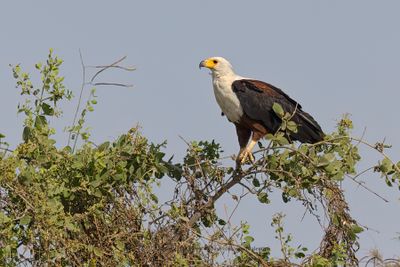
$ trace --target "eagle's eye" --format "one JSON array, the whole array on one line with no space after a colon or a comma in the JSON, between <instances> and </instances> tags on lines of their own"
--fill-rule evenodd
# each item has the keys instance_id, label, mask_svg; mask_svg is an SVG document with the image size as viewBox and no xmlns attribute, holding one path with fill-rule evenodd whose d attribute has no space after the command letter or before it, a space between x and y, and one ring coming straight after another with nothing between
<instances>
[{"instance_id":1,"label":"eagle's eye","mask_svg":"<svg viewBox=\"0 0 400 267\"><path fill-rule=\"evenodd\" d=\"M217 60L213 60L213 63L216 64L219 62Z\"/></svg>"}]
</instances>

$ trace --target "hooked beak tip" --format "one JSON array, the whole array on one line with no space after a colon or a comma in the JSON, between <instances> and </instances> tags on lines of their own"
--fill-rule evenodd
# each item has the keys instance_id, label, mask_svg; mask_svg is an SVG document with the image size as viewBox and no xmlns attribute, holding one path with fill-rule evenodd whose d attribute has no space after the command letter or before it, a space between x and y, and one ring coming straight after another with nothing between
<instances>
[{"instance_id":1,"label":"hooked beak tip","mask_svg":"<svg viewBox=\"0 0 400 267\"><path fill-rule=\"evenodd\" d=\"M204 60L200 62L199 65L199 69L202 69L200 68L205 67L205 61Z\"/></svg>"}]
</instances>

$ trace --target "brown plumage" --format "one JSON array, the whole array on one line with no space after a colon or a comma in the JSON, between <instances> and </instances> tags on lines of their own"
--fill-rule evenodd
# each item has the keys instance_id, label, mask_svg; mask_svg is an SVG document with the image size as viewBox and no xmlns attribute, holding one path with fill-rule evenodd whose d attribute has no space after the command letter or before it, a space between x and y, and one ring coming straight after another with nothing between
<instances>
[{"instance_id":1,"label":"brown plumage","mask_svg":"<svg viewBox=\"0 0 400 267\"><path fill-rule=\"evenodd\" d=\"M259 135L264 135L267 133L275 134L281 125L282 121L272 108L274 103L281 105L284 111L294 115L290 119L297 124L298 131L288 133L288 137L289 141L299 141L305 143L314 143L322 140L324 135L322 130L318 123L307 113L302 110L302 106L286 94L280 89L267 83L261 81L246 79L237 80L232 83L232 90L237 96L240 102L244 112L240 124L251 129Z\"/></svg>"}]
</instances>

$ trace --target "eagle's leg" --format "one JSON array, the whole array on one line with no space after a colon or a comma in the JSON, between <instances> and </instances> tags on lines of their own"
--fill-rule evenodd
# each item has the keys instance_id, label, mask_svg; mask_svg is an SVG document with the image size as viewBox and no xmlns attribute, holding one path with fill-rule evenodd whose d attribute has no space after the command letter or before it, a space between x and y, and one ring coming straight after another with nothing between
<instances>
[{"instance_id":1,"label":"eagle's leg","mask_svg":"<svg viewBox=\"0 0 400 267\"><path fill-rule=\"evenodd\" d=\"M238 166L241 164L244 154L247 148L248 143L251 136L251 130L248 128L244 127L239 124L235 124L238 138L239 146L240 144L240 149L238 154L236 160Z\"/></svg>"},{"instance_id":2,"label":"eagle's leg","mask_svg":"<svg viewBox=\"0 0 400 267\"><path fill-rule=\"evenodd\" d=\"M250 151L250 154L247 150L247 146L246 148L241 148L236 159L237 164L240 165L244 164L248 161L253 162L255 161L254 157Z\"/></svg>"},{"instance_id":3,"label":"eagle's leg","mask_svg":"<svg viewBox=\"0 0 400 267\"><path fill-rule=\"evenodd\" d=\"M253 162L255 161L254 157L252 153L253 147L254 149L255 144L257 144L257 141L253 140L250 141L250 142L242 152L242 153L239 154L238 159L239 161L240 159L240 164L242 164L246 163L247 159L251 162Z\"/></svg>"},{"instance_id":4,"label":"eagle's leg","mask_svg":"<svg viewBox=\"0 0 400 267\"><path fill-rule=\"evenodd\" d=\"M248 159L252 162L254 162L254 157L252 153L252 151L254 147L258 142L266 133L265 129L260 130L256 129L253 132L251 140L247 146L244 149L240 155L239 153L238 159L240 164L244 164L247 160Z\"/></svg>"}]
</instances>

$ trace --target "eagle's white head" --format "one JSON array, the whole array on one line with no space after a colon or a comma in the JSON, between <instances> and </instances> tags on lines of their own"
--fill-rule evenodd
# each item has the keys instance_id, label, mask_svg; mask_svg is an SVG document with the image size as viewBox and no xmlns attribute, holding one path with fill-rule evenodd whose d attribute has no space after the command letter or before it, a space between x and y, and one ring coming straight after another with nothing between
<instances>
[{"instance_id":1,"label":"eagle's white head","mask_svg":"<svg viewBox=\"0 0 400 267\"><path fill-rule=\"evenodd\" d=\"M199 67L199 68L204 67L205 67L211 70L212 74L214 77L218 77L230 75L234 76L235 74L232 66L229 61L222 57L211 57L209 58L204 60L200 62Z\"/></svg>"},{"instance_id":2,"label":"eagle's white head","mask_svg":"<svg viewBox=\"0 0 400 267\"><path fill-rule=\"evenodd\" d=\"M224 113L231 122L239 122L243 113L243 111L239 100L235 92L233 92L232 86L234 81L243 78L237 75L236 75L231 64L225 58L219 57L211 57L200 62L199 68L205 67L211 70L213 87L216 100L220 107L222 112Z\"/></svg>"}]
</instances>

